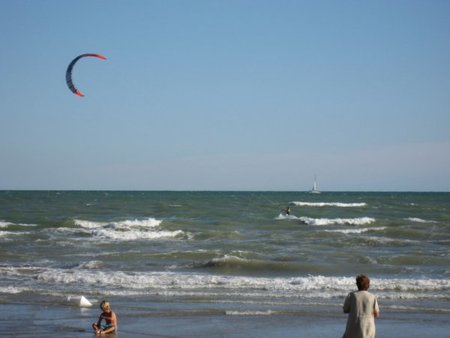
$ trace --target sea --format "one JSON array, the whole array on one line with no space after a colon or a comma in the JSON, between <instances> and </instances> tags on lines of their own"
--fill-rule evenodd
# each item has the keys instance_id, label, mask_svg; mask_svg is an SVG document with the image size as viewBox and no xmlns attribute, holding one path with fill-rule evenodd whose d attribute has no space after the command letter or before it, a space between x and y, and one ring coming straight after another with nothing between
<instances>
[{"instance_id":1,"label":"sea","mask_svg":"<svg viewBox=\"0 0 450 338\"><path fill-rule=\"evenodd\" d=\"M275 316L279 314L303 314L311 312L319 316L342 316L342 305L346 295L356 289L355 276L364 273L371 279L370 291L378 297L381 313L450 315L450 193L366 192L326 192L311 194L307 192L119 191L0 191L0 304L43 304L49 307L79 306L72 303L83 296L96 306L105 298L130 313L160 316L202 313L218 314L226 316ZM290 214L284 212L289 206Z\"/></svg>"}]
</instances>

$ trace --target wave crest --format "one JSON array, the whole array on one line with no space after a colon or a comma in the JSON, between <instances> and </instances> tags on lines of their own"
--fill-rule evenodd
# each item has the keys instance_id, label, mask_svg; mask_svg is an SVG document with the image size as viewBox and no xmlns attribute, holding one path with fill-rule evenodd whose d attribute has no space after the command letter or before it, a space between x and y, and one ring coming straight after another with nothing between
<instances>
[{"instance_id":1,"label":"wave crest","mask_svg":"<svg viewBox=\"0 0 450 338\"><path fill-rule=\"evenodd\" d=\"M75 225L89 231L94 238L116 241L151 240L174 238L189 236L184 231L180 230L169 231L160 229L160 225L164 221L153 218L141 219L143 220L135 219L111 222L102 222L83 220L78 219L74 220ZM64 230L68 231L71 229L63 228L59 228L60 231Z\"/></svg>"},{"instance_id":2,"label":"wave crest","mask_svg":"<svg viewBox=\"0 0 450 338\"><path fill-rule=\"evenodd\" d=\"M299 219L303 222L309 225L319 226L334 225L365 225L370 224L375 222L375 219L370 217L348 218L336 218L332 219L326 218L318 218L300 217Z\"/></svg>"},{"instance_id":3,"label":"wave crest","mask_svg":"<svg viewBox=\"0 0 450 338\"><path fill-rule=\"evenodd\" d=\"M74 221L75 225L80 226L84 228L90 229L101 228L108 226L115 228L141 227L152 228L159 226L162 222L162 220L158 220L154 218L149 218L141 220L137 219L128 220L113 222L101 222L91 221L76 219Z\"/></svg>"},{"instance_id":4,"label":"wave crest","mask_svg":"<svg viewBox=\"0 0 450 338\"><path fill-rule=\"evenodd\" d=\"M359 207L363 207L367 206L367 203L363 202L355 203L333 202L309 202L295 201L290 202L290 203L297 206L318 207L335 207L346 208Z\"/></svg>"}]
</instances>

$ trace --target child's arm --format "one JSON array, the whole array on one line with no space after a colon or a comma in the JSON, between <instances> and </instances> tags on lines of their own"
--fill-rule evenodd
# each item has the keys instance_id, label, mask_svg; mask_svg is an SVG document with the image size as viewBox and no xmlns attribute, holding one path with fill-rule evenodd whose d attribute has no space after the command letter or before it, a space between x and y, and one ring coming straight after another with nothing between
<instances>
[{"instance_id":1,"label":"child's arm","mask_svg":"<svg viewBox=\"0 0 450 338\"><path fill-rule=\"evenodd\" d=\"M101 314L98 319L96 324L98 328L99 327L100 327L102 319L102 314Z\"/></svg>"},{"instance_id":2,"label":"child's arm","mask_svg":"<svg viewBox=\"0 0 450 338\"><path fill-rule=\"evenodd\" d=\"M109 325L111 325L111 326L104 330L100 331L101 334L107 334L115 332L117 328L117 320L116 316L114 312L112 312L111 315Z\"/></svg>"}]
</instances>

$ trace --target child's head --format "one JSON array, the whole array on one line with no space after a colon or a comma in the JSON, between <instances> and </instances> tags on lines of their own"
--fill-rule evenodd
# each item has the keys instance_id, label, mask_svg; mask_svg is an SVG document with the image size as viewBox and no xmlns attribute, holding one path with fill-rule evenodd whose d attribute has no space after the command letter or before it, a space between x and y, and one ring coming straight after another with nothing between
<instances>
[{"instance_id":1,"label":"child's head","mask_svg":"<svg viewBox=\"0 0 450 338\"><path fill-rule=\"evenodd\" d=\"M105 300L104 300L100 303L100 307L102 311L106 312L110 312L111 310L111 306L109 302Z\"/></svg>"}]
</instances>

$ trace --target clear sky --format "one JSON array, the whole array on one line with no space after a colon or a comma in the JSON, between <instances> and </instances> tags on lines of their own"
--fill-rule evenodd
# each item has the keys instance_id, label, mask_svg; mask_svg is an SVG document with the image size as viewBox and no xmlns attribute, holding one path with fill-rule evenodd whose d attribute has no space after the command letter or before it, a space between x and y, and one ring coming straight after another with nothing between
<instances>
[{"instance_id":1,"label":"clear sky","mask_svg":"<svg viewBox=\"0 0 450 338\"><path fill-rule=\"evenodd\" d=\"M0 6L0 189L258 190L309 190L316 175L321 190L360 191L450 191L450 2L443 0L328 1L246 0L135 0L125 1L103 0L27 0L3 1ZM65 71L71 60L81 53L101 53L109 60L83 59L76 64L73 74L75 85L87 95L81 99L71 93L65 84Z\"/></svg>"}]
</instances>

